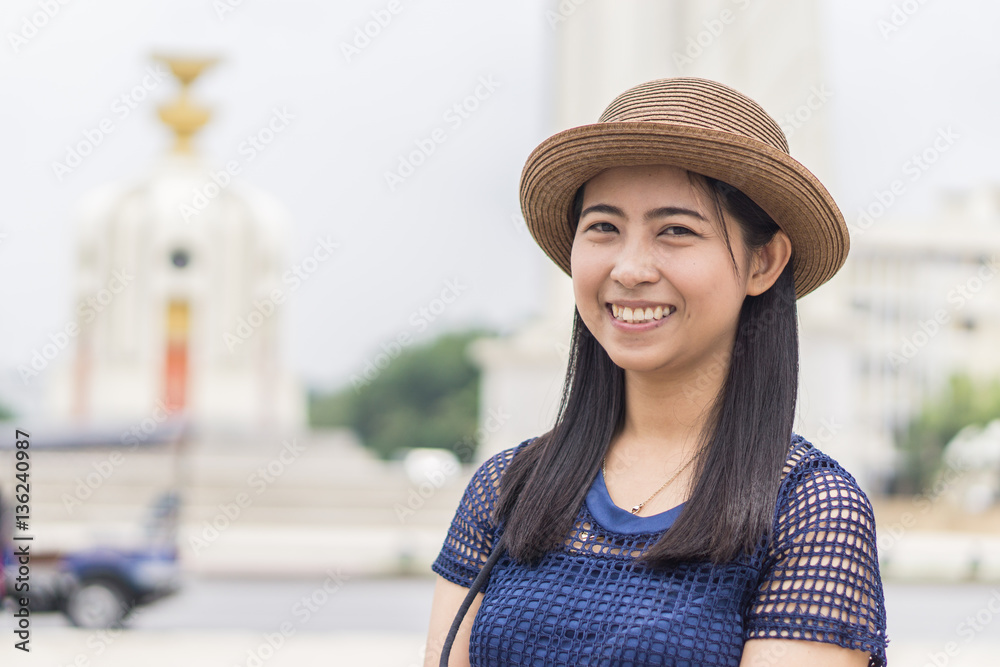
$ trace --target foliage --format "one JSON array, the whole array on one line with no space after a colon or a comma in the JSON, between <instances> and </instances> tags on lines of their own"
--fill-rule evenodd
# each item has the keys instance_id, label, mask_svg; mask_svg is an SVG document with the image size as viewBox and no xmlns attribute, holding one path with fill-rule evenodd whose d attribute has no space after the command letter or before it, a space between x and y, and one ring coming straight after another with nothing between
<instances>
[{"instance_id":1,"label":"foliage","mask_svg":"<svg viewBox=\"0 0 1000 667\"><path fill-rule=\"evenodd\" d=\"M488 334L479 330L441 336L428 344L406 348L369 382L361 383L356 375L354 384L330 395L311 395L310 400L310 424L315 427L342 426L353 428L366 446L385 458L389 458L410 447L436 447L450 449L466 462L472 458L472 450L460 443L468 443L477 429L478 417L480 371L466 355L469 342Z\"/></svg>"},{"instance_id":2,"label":"foliage","mask_svg":"<svg viewBox=\"0 0 1000 667\"><path fill-rule=\"evenodd\" d=\"M921 411L914 416L907 425L896 433L896 440L903 455L903 464L897 475L894 491L898 493L922 493L930 487L941 465L944 448L961 429L970 424L984 425L1000 416L1000 379L987 383L977 382L965 374L956 374L951 377L947 388L938 396L926 402Z\"/></svg>"}]
</instances>

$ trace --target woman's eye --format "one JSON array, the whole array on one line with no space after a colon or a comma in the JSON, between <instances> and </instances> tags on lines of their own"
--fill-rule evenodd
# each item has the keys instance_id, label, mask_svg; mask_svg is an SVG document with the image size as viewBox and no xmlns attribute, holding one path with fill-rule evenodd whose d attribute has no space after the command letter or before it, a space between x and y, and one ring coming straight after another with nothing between
<instances>
[{"instance_id":1,"label":"woman's eye","mask_svg":"<svg viewBox=\"0 0 1000 667\"><path fill-rule=\"evenodd\" d=\"M675 225L665 228L662 233L669 236L682 236L691 235L695 232L685 227Z\"/></svg>"},{"instance_id":2,"label":"woman's eye","mask_svg":"<svg viewBox=\"0 0 1000 667\"><path fill-rule=\"evenodd\" d=\"M598 222L589 226L588 229L597 231L602 232L612 232L617 230L611 223L607 222Z\"/></svg>"}]
</instances>

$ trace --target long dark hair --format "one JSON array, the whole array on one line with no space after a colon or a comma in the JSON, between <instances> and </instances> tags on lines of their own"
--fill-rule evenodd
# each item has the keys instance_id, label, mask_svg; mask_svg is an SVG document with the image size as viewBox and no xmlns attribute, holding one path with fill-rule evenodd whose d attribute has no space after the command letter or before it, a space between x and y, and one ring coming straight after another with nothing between
<instances>
[{"instance_id":1,"label":"long dark hair","mask_svg":"<svg viewBox=\"0 0 1000 667\"><path fill-rule=\"evenodd\" d=\"M691 495L672 527L642 557L654 566L698 559L724 563L753 550L770 531L780 479L790 444L798 377L798 338L792 256L774 285L760 295L744 297L726 379L712 406L701 440L705 447L695 463L695 483ZM625 371L614 363L586 326L576 310L568 366L555 426L517 454L502 475L494 519L504 526L504 547L518 561L534 563L546 552L562 544L595 477L611 441L623 426L625 413ZM736 219L749 252L768 243L780 227L744 193L721 181L691 173L692 181L708 189L725 230L724 211ZM568 221L574 231L580 218L583 190L580 186ZM724 239L733 255L728 233Z\"/></svg>"}]
</instances>

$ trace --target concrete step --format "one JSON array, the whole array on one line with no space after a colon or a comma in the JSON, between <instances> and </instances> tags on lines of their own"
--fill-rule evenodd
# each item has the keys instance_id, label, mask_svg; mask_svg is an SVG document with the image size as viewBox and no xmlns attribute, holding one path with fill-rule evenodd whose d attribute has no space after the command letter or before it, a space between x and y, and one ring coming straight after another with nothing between
<instances>
[{"instance_id":1,"label":"concrete step","mask_svg":"<svg viewBox=\"0 0 1000 667\"><path fill-rule=\"evenodd\" d=\"M180 511L185 520L197 521L208 520L232 510L233 506L239 507L241 517L248 522L285 523L307 526L312 525L394 525L406 523L435 524L451 521L460 498L457 494L448 501L435 502L435 506L422 506L401 501L392 505L383 504L359 507L333 506L306 506L280 507L265 505L254 500L251 504L241 507L230 498L224 503L215 504L183 505ZM91 523L116 522L140 525L148 518L148 511L143 506L88 504L69 513L62 505L50 504L32 509L31 525L41 528L47 525L72 520L82 524Z\"/></svg>"}]
</instances>

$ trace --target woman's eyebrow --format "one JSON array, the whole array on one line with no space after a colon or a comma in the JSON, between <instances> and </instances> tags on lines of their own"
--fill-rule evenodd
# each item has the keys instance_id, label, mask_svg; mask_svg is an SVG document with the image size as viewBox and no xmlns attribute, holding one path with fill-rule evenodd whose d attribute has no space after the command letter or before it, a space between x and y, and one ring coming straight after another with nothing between
<instances>
[{"instance_id":1,"label":"woman's eyebrow","mask_svg":"<svg viewBox=\"0 0 1000 667\"><path fill-rule=\"evenodd\" d=\"M658 218L669 217L679 215L686 215L703 221L708 222L707 218L704 215L697 211L681 207L667 206L669 207L662 207L650 210L645 215L645 219L650 220Z\"/></svg>"},{"instance_id":2,"label":"woman's eyebrow","mask_svg":"<svg viewBox=\"0 0 1000 667\"><path fill-rule=\"evenodd\" d=\"M645 219L649 220L680 215L687 215L703 221L708 222L707 218L700 212L682 207L670 206L652 209L645 214ZM601 213L621 217L626 217L624 211L618 207L607 204L596 204L585 209L581 213L581 218L591 213Z\"/></svg>"},{"instance_id":3,"label":"woman's eyebrow","mask_svg":"<svg viewBox=\"0 0 1000 667\"><path fill-rule=\"evenodd\" d=\"M609 215L613 215L619 217L626 217L623 210L614 206L606 204L597 204L584 209L581 213L581 218L591 213L601 213Z\"/></svg>"}]
</instances>

